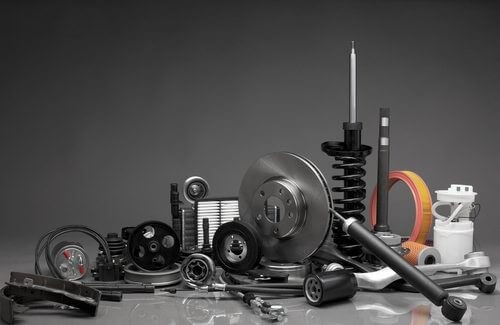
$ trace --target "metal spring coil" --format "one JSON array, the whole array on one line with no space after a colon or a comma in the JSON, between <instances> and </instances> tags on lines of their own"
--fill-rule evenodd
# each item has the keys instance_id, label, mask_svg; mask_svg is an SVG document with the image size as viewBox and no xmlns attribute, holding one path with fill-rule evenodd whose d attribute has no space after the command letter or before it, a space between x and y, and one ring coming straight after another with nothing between
<instances>
[{"instance_id":1,"label":"metal spring coil","mask_svg":"<svg viewBox=\"0 0 500 325\"><path fill-rule=\"evenodd\" d=\"M367 163L364 157L357 157L342 155L344 156L335 156L335 160L342 162L331 165L335 169L343 169L344 175L333 175L331 180L343 182L343 186L332 187L332 193L343 193L343 198L333 198L334 205L342 205L342 207L336 207L335 210L347 218L354 217L362 223L366 220L362 214L365 209L365 205L361 202L366 198L366 183L362 178L367 174L363 167ZM360 244L342 231L342 224L339 220L334 220L333 225L333 238L340 251L349 256L358 260L364 255Z\"/></svg>"}]
</instances>

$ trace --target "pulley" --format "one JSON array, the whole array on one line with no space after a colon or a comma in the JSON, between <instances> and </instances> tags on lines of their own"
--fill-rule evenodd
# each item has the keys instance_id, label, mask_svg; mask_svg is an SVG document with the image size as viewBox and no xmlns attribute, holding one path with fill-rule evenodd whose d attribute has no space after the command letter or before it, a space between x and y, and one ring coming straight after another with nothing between
<instances>
[{"instance_id":1,"label":"pulley","mask_svg":"<svg viewBox=\"0 0 500 325\"><path fill-rule=\"evenodd\" d=\"M182 280L180 272L180 266L175 263L160 271L151 272L147 271L142 271L132 264L125 266L124 271L125 275L123 280L127 283L143 284L147 284L152 285L156 287L160 287L173 285L178 283Z\"/></svg>"},{"instance_id":2,"label":"pulley","mask_svg":"<svg viewBox=\"0 0 500 325\"><path fill-rule=\"evenodd\" d=\"M180 251L180 243L178 238L173 229L165 223L157 221L150 221L138 225L131 234L128 241L128 249L132 261L140 270L151 271L157 271L165 269L174 263L178 259Z\"/></svg>"},{"instance_id":3,"label":"pulley","mask_svg":"<svg viewBox=\"0 0 500 325\"><path fill-rule=\"evenodd\" d=\"M194 204L195 201L205 198L208 194L209 190L209 185L207 181L201 177L197 176L190 177L184 182L183 191L184 196L189 203Z\"/></svg>"},{"instance_id":4,"label":"pulley","mask_svg":"<svg viewBox=\"0 0 500 325\"><path fill-rule=\"evenodd\" d=\"M239 221L232 221L222 224L217 230L213 238L213 252L215 260L223 269L229 272L242 273L254 268L259 262L262 256L261 239L256 229L250 224Z\"/></svg>"}]
</instances>

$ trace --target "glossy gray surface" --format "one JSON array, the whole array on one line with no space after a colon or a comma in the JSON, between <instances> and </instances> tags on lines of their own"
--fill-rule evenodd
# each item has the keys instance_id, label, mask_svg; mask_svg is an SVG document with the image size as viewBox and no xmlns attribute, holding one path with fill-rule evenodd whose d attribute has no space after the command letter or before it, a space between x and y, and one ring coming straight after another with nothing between
<instances>
[{"instance_id":1,"label":"glossy gray surface","mask_svg":"<svg viewBox=\"0 0 500 325\"><path fill-rule=\"evenodd\" d=\"M391 167L414 171L423 177L431 190L447 188L454 181L472 185L478 192L482 210L474 231L478 239L493 246L482 248L494 255L499 242L498 192L493 186L500 183L499 119L500 85L499 1L338 1L159 1L153 2L31 1L2 1L0 11L1 40L0 155L0 277L7 281L10 271L31 271L36 237L46 230L66 224L83 223L103 233L153 219L170 222L168 198L169 182L183 182L186 177L200 174L211 184L212 197L236 195L244 172L251 162L265 153L285 150L300 154L317 164L328 179L333 175L332 160L319 149L321 141L342 139L341 123L347 119L348 97L348 53L351 40L356 40L358 68L358 118L364 123L363 142L376 148L378 106L392 107L391 144ZM128 295L122 303L103 302L96 318L84 318L59 311L33 311L17 318L25 324L88 324L259 323L259 319L237 300ZM278 301L290 307L286 323L310 324L411 323L442 323L441 315L419 295L394 293L359 293L349 302L313 309L300 298ZM413 218L413 203L408 191L397 184L390 194L391 229L398 234L409 233ZM498 296L475 296L475 291L466 291L469 310L463 323L499 323ZM366 182L368 194L376 183L376 154L368 157Z\"/></svg>"},{"instance_id":2,"label":"glossy gray surface","mask_svg":"<svg viewBox=\"0 0 500 325\"><path fill-rule=\"evenodd\" d=\"M101 302L97 317L88 317L72 312L49 309L32 310L16 316L20 324L122 324L251 324L271 323L260 318L238 300L226 294L208 294L184 292L176 295L166 294L159 295L145 294L125 294L122 302ZM359 292L351 300L318 308L309 306L303 298L275 299L271 301L284 305L287 309L287 317L280 323L287 324L445 324L449 323L441 314L440 309L432 305L421 294L389 292L385 293ZM497 290L492 296L483 294L473 287L453 290L454 294L464 298L469 306L461 324L497 324L500 317L500 297ZM2 248L0 255L0 276L4 281L8 281L9 271L19 271L32 272L34 239L25 239L20 238L12 240L1 240ZM496 275L500 274L500 257L494 246L482 247L492 259L493 267L489 270Z\"/></svg>"}]
</instances>

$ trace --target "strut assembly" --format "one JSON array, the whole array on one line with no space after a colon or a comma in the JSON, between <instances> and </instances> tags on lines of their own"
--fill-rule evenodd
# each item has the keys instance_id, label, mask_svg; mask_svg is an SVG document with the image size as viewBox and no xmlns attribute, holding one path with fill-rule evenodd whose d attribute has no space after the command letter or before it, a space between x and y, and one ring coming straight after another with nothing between
<instances>
[{"instance_id":1,"label":"strut assembly","mask_svg":"<svg viewBox=\"0 0 500 325\"><path fill-rule=\"evenodd\" d=\"M335 210L347 217L353 217L363 223L365 219L363 212L365 209L363 202L366 196L366 183L363 179L367 172L362 168L366 163L366 157L371 153L372 147L362 144L361 133L363 126L362 122L357 122L356 66L356 55L353 41L350 56L350 92L349 121L343 123L344 137L344 142L338 142L330 141L322 143L321 148L328 156L333 156L338 163L333 164L332 167L343 171L343 174L331 176L333 180L342 184L332 187L332 193L344 196L341 198L334 198L332 202L336 205ZM341 231L341 224L338 220L334 220L333 225L333 238L339 250L352 258L359 260L363 257L363 252L360 244Z\"/></svg>"}]
</instances>

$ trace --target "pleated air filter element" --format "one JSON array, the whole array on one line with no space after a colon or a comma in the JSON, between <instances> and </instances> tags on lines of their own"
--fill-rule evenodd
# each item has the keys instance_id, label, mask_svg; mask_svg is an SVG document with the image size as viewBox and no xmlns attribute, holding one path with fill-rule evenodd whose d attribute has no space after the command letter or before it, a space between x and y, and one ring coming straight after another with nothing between
<instances>
[{"instance_id":1,"label":"pleated air filter element","mask_svg":"<svg viewBox=\"0 0 500 325\"><path fill-rule=\"evenodd\" d=\"M210 245L212 245L212 240L215 233L219 226L224 223L235 220L235 218L239 218L238 198L228 198L224 199L205 199L196 201L195 206L197 221L197 242L199 248L203 246L203 219L207 218L209 221L209 237Z\"/></svg>"}]
</instances>

